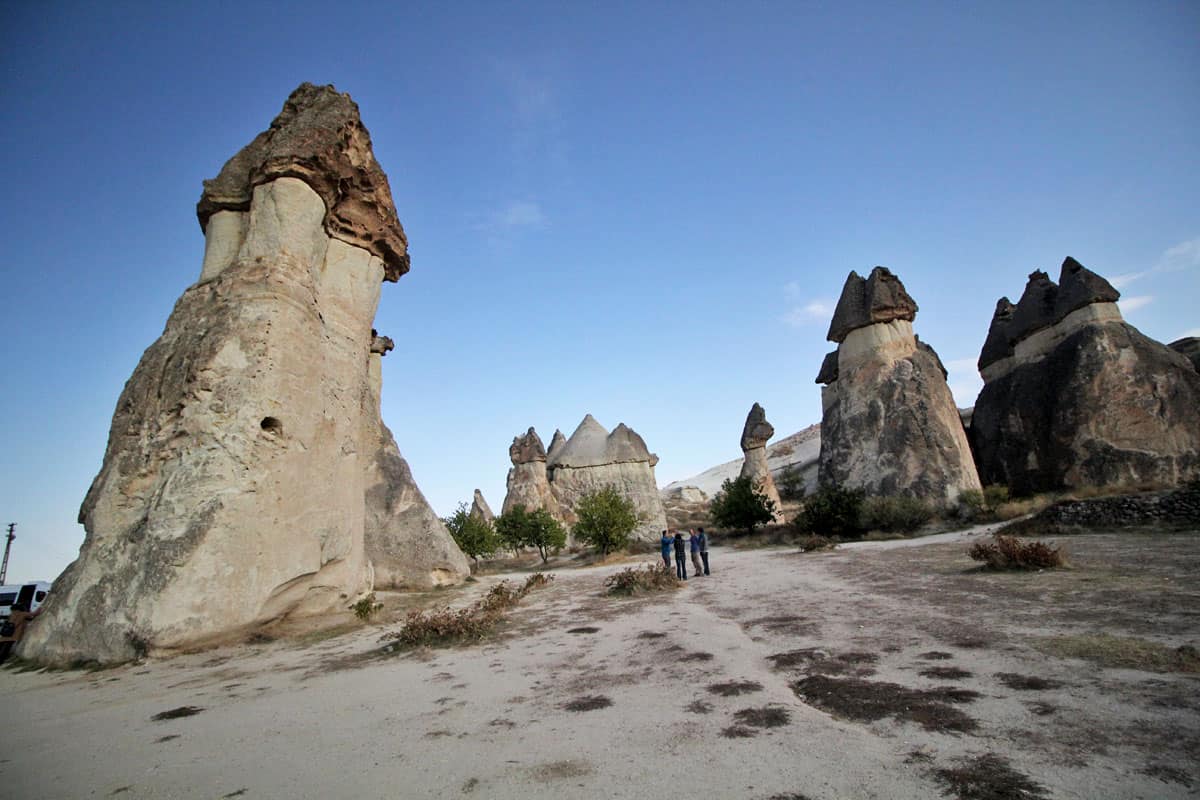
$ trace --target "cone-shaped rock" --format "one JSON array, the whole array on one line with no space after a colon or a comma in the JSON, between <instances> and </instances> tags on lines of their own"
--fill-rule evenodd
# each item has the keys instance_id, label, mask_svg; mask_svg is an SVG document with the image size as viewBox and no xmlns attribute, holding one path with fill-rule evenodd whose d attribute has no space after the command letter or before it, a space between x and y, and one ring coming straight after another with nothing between
<instances>
[{"instance_id":1,"label":"cone-shaped rock","mask_svg":"<svg viewBox=\"0 0 1200 800\"><path fill-rule=\"evenodd\" d=\"M556 428L550 444L547 450L547 462L552 463L557 457L566 443L566 438L560 429Z\"/></svg>"},{"instance_id":2,"label":"cone-shaped rock","mask_svg":"<svg viewBox=\"0 0 1200 800\"><path fill-rule=\"evenodd\" d=\"M43 612L22 643L24 656L49 663L122 661L144 653L220 641L271 619L344 607L372 587L372 568L363 544L371 492L380 484L411 486L411 478L394 462L376 477L380 453L388 448L370 372L387 342L377 341L371 326L383 280L407 269L406 244L386 183L352 99L331 88L305 85L296 90L275 122L208 184L197 211L207 238L201 279L180 297L159 339L146 351L117 402L105 458L79 512L86 534L79 556L58 579ZM465 557L446 558L467 574Z\"/></svg>"},{"instance_id":3,"label":"cone-shaped rock","mask_svg":"<svg viewBox=\"0 0 1200 800\"><path fill-rule=\"evenodd\" d=\"M756 402L750 411L746 420L740 442L744 455L740 477L749 477L756 488L773 502L778 516L782 508L782 503L769 466L766 451L767 442L774 434L774 429L766 419L764 409Z\"/></svg>"},{"instance_id":4,"label":"cone-shaped rock","mask_svg":"<svg viewBox=\"0 0 1200 800\"><path fill-rule=\"evenodd\" d=\"M558 502L562 520L569 525L577 521L573 509L584 495L609 485L613 486L631 501L642 520L632 537L648 540L654 539L666 525L665 517L654 474L657 456L650 453L642 437L621 422L611 434L588 413L575 431L547 465L551 489Z\"/></svg>"},{"instance_id":5,"label":"cone-shaped rock","mask_svg":"<svg viewBox=\"0 0 1200 800\"><path fill-rule=\"evenodd\" d=\"M507 476L507 491L502 508L502 513L506 514L517 505L522 505L529 510L545 508L556 518L560 518L559 508L547 478L546 450L534 428L530 427L525 434L514 438L509 450L510 458L513 465Z\"/></svg>"},{"instance_id":6,"label":"cone-shaped rock","mask_svg":"<svg viewBox=\"0 0 1200 800\"><path fill-rule=\"evenodd\" d=\"M998 306L979 362L985 385L977 400L971 424L971 438L983 482L1008 485L1015 494L1094 486L1129 486L1182 483L1200 472L1200 377L1183 355L1143 335L1123 320L1116 302L1120 294L1105 280L1069 257L1063 264L1058 285L1043 272L1033 272L1016 307L1003 300Z\"/></svg>"},{"instance_id":7,"label":"cone-shaped rock","mask_svg":"<svg viewBox=\"0 0 1200 800\"><path fill-rule=\"evenodd\" d=\"M495 516L486 500L479 489L475 489L472 504L469 515L489 523L494 522Z\"/></svg>"},{"instance_id":8,"label":"cone-shaped rock","mask_svg":"<svg viewBox=\"0 0 1200 800\"><path fill-rule=\"evenodd\" d=\"M933 350L916 339L911 325L918 307L895 275L878 266L866 281L851 273L837 307L828 338L838 342L836 369L826 361L821 368L823 413L819 467L820 484L865 489L869 494L914 496L941 505L953 503L962 490L981 487L963 427L945 378L945 371Z\"/></svg>"}]
</instances>

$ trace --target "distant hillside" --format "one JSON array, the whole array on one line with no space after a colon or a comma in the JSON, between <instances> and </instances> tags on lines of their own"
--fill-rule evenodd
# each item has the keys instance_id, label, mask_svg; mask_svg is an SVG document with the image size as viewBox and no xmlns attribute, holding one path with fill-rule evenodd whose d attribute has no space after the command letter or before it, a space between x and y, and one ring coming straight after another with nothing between
<instances>
[{"instance_id":1,"label":"distant hillside","mask_svg":"<svg viewBox=\"0 0 1200 800\"><path fill-rule=\"evenodd\" d=\"M794 465L798 466L804 479L806 490L813 491L817 484L817 464L820 448L820 424L815 424L767 446L768 464L777 481L782 470ZM744 460L740 457L708 469L697 475L668 484L659 491L664 497L678 495L687 487L699 488L709 499L718 491L725 480L735 478L739 475Z\"/></svg>"}]
</instances>

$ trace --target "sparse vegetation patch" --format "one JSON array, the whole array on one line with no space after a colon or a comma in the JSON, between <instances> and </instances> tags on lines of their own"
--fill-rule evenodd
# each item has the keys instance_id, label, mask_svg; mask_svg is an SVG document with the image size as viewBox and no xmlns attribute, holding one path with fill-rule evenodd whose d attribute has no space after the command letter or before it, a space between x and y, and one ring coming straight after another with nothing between
<instances>
[{"instance_id":1,"label":"sparse vegetation patch","mask_svg":"<svg viewBox=\"0 0 1200 800\"><path fill-rule=\"evenodd\" d=\"M1036 641L1034 646L1042 652L1059 657L1084 659L1108 668L1123 668L1164 673L1200 673L1200 653L1195 646L1186 645L1175 648L1140 638L1114 636L1109 634L1087 634L1081 635L1047 637Z\"/></svg>"},{"instance_id":2,"label":"sparse vegetation patch","mask_svg":"<svg viewBox=\"0 0 1200 800\"><path fill-rule=\"evenodd\" d=\"M752 681L730 681L710 685L706 687L709 692L724 697L728 697L757 692L763 689L760 683Z\"/></svg>"},{"instance_id":3,"label":"sparse vegetation patch","mask_svg":"<svg viewBox=\"0 0 1200 800\"><path fill-rule=\"evenodd\" d=\"M984 563L985 568L995 570L1035 570L1057 568L1065 565L1064 553L1061 548L1037 541L1023 541L1014 537L997 534L991 541L976 542L968 551L970 558Z\"/></svg>"},{"instance_id":4,"label":"sparse vegetation patch","mask_svg":"<svg viewBox=\"0 0 1200 800\"><path fill-rule=\"evenodd\" d=\"M934 770L934 776L957 800L1036 800L1049 797L1046 789L1025 775L1013 769L1007 759L993 753L989 753L972 759L965 759L960 767Z\"/></svg>"},{"instance_id":5,"label":"sparse vegetation patch","mask_svg":"<svg viewBox=\"0 0 1200 800\"><path fill-rule=\"evenodd\" d=\"M163 721L176 719L191 716L199 713L205 709L193 706L182 706L176 708L161 712L150 717L152 721Z\"/></svg>"},{"instance_id":6,"label":"sparse vegetation patch","mask_svg":"<svg viewBox=\"0 0 1200 800\"><path fill-rule=\"evenodd\" d=\"M677 579L674 571L659 563L649 563L640 568L629 567L612 575L603 582L609 595L628 596L645 593L666 591L680 588L681 582Z\"/></svg>"},{"instance_id":7,"label":"sparse vegetation patch","mask_svg":"<svg viewBox=\"0 0 1200 800\"><path fill-rule=\"evenodd\" d=\"M918 724L929 731L971 732L977 728L977 722L949 703L969 702L979 696L977 692L949 687L943 687L927 691L915 690L894 683L865 681L859 678L838 678L821 675L813 675L790 685L794 692L804 701L836 716L857 721L871 722L888 717Z\"/></svg>"},{"instance_id":8,"label":"sparse vegetation patch","mask_svg":"<svg viewBox=\"0 0 1200 800\"><path fill-rule=\"evenodd\" d=\"M967 670L955 667L932 667L919 671L920 676L948 680L957 680L973 676L971 672Z\"/></svg>"},{"instance_id":9,"label":"sparse vegetation patch","mask_svg":"<svg viewBox=\"0 0 1200 800\"><path fill-rule=\"evenodd\" d=\"M575 712L582 712L601 709L612 705L612 700L606 696L596 695L580 697L566 703L561 707L565 710Z\"/></svg>"},{"instance_id":10,"label":"sparse vegetation patch","mask_svg":"<svg viewBox=\"0 0 1200 800\"><path fill-rule=\"evenodd\" d=\"M1005 686L1011 689L1021 691L1035 691L1057 689L1063 686L1062 682L1043 678L1012 673L996 673L995 677Z\"/></svg>"},{"instance_id":11,"label":"sparse vegetation patch","mask_svg":"<svg viewBox=\"0 0 1200 800\"><path fill-rule=\"evenodd\" d=\"M758 728L769 728L782 727L790 721L790 714L785 708L769 706L758 708L747 708L735 712L734 717L740 725Z\"/></svg>"},{"instance_id":12,"label":"sparse vegetation patch","mask_svg":"<svg viewBox=\"0 0 1200 800\"><path fill-rule=\"evenodd\" d=\"M430 612L412 611L406 617L404 626L397 632L385 635L382 640L397 643L402 647L443 645L471 641L477 641L492 631L502 620L506 611L517 604L531 590L547 585L554 577L536 573L529 576L521 588L513 587L507 579L495 585L484 598L465 608L456 610L448 608Z\"/></svg>"}]
</instances>

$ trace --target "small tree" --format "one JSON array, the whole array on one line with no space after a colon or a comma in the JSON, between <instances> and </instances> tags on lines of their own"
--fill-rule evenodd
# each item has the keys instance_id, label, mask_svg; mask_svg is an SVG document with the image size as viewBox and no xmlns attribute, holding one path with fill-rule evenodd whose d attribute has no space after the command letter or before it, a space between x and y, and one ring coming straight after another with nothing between
<instances>
[{"instance_id":1,"label":"small tree","mask_svg":"<svg viewBox=\"0 0 1200 800\"><path fill-rule=\"evenodd\" d=\"M710 506L710 515L715 522L723 527L743 529L747 535L751 534L755 526L771 522L775 514L775 503L756 488L749 476L743 476L736 479L725 479L721 489L714 497Z\"/></svg>"},{"instance_id":2,"label":"small tree","mask_svg":"<svg viewBox=\"0 0 1200 800\"><path fill-rule=\"evenodd\" d=\"M566 530L543 507L529 512L524 505L519 504L495 519L495 529L505 544L515 550L523 546L536 547L544 563L548 560L549 554L563 547L566 542Z\"/></svg>"},{"instance_id":3,"label":"small tree","mask_svg":"<svg viewBox=\"0 0 1200 800\"><path fill-rule=\"evenodd\" d=\"M571 530L577 539L598 549L602 556L625 547L632 532L641 521L632 502L611 484L603 488L583 495L575 506L578 521Z\"/></svg>"},{"instance_id":4,"label":"small tree","mask_svg":"<svg viewBox=\"0 0 1200 800\"><path fill-rule=\"evenodd\" d=\"M453 516L443 519L455 542L463 552L474 560L476 568L480 558L493 554L500 547L500 538L491 522L470 514L467 503L460 503Z\"/></svg>"},{"instance_id":5,"label":"small tree","mask_svg":"<svg viewBox=\"0 0 1200 800\"><path fill-rule=\"evenodd\" d=\"M781 498L788 500L802 500L806 493L804 478L798 465L792 464L783 469L777 478L776 482Z\"/></svg>"},{"instance_id":6,"label":"small tree","mask_svg":"<svg viewBox=\"0 0 1200 800\"><path fill-rule=\"evenodd\" d=\"M851 489L836 487L822 487L814 494L806 498L803 511L796 517L795 524L802 532L827 536L839 536L845 538L859 538L862 534L862 508L866 493L861 489Z\"/></svg>"}]
</instances>

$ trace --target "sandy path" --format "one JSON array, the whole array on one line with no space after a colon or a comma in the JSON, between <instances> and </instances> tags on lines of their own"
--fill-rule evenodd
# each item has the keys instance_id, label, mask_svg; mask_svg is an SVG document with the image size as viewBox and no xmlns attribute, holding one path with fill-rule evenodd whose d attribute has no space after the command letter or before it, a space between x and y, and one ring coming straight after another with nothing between
<instances>
[{"instance_id":1,"label":"sandy path","mask_svg":"<svg viewBox=\"0 0 1200 800\"><path fill-rule=\"evenodd\" d=\"M741 552L715 548L712 577L691 580L683 590L649 600L614 600L600 596L602 581L616 566L559 572L555 584L527 596L502 639L484 645L403 655L335 668L378 645L379 627L303 647L283 642L222 650L95 673L0 673L6 716L0 756L0 784L8 797L314 797L663 798L701 791L706 797L927 798L940 794L927 764L909 756L916 748L940 760L985 752L1018 753L1013 761L1060 797L1185 797L1184 785L1156 781L1106 762L1073 768L1020 753L1010 731L1031 723L1026 704L987 696L971 712L989 723L977 736L934 732L889 719L868 724L840 721L800 701L788 685L798 675L774 669L766 656L802 647L880 650L885 642L898 649L878 664L878 678L912 685L937 683L913 676L914 654L945 645L921 629L896 630L897 602L836 574L845 559L885 558L896 543L884 542L819 559L777 549ZM748 738L726 738L722 732L737 724L737 710L779 708L789 717L781 728L748 728ZM714 695L706 687L727 680L757 683L762 689L733 698ZM204 709L192 717L152 722L158 712L189 705ZM611 706L572 712L563 706L589 696L609 699ZM961 548L958 533L926 544Z\"/></svg>"}]
</instances>

